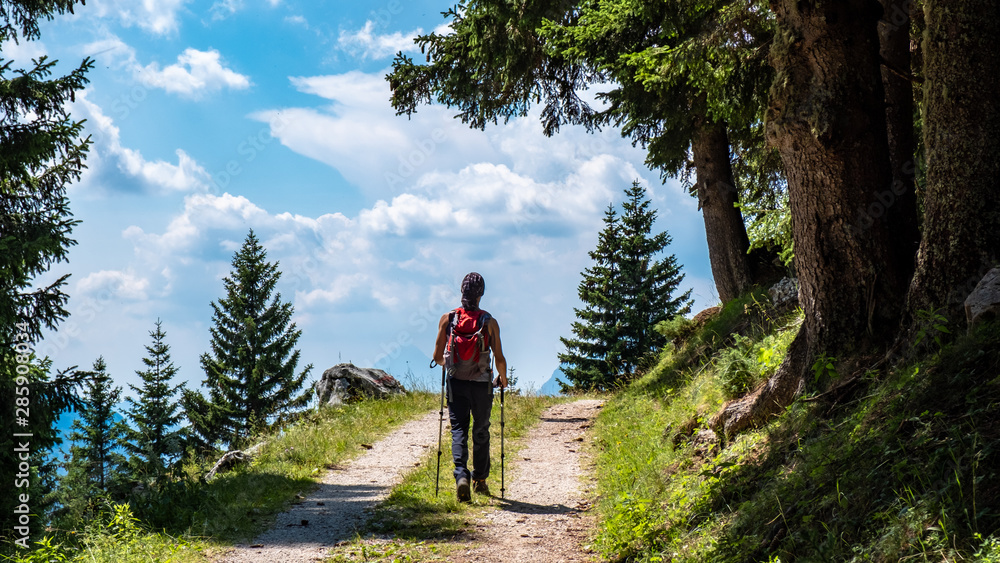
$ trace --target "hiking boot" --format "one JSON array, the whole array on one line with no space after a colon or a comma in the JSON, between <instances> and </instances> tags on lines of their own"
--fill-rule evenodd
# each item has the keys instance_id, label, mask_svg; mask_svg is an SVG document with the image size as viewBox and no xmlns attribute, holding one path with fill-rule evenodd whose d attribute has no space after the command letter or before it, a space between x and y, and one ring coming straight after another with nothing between
<instances>
[{"instance_id":1,"label":"hiking boot","mask_svg":"<svg viewBox=\"0 0 1000 563\"><path fill-rule=\"evenodd\" d=\"M460 477L457 482L457 496L459 502L470 502L471 500L470 486L468 478L464 477Z\"/></svg>"},{"instance_id":2,"label":"hiking boot","mask_svg":"<svg viewBox=\"0 0 1000 563\"><path fill-rule=\"evenodd\" d=\"M485 479L473 480L473 489L476 493L486 495L491 495L489 490Z\"/></svg>"}]
</instances>

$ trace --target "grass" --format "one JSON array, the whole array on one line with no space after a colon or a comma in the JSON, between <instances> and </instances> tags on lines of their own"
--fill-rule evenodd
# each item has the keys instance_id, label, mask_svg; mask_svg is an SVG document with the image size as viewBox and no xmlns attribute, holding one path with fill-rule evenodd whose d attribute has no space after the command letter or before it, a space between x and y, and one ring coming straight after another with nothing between
<instances>
[{"instance_id":1,"label":"grass","mask_svg":"<svg viewBox=\"0 0 1000 563\"><path fill-rule=\"evenodd\" d=\"M308 414L286 428L277 436L267 442L260 455L249 467L221 475L198 491L203 500L193 507L187 528L182 531L186 534L208 536L227 541L247 540L267 528L273 522L273 516L293 501L296 494L305 495L314 488L316 480L330 467L362 453L361 444L370 444L407 421L436 408L436 396L430 393L414 393L383 401L365 401ZM203 466L194 469L204 471Z\"/></svg>"},{"instance_id":2,"label":"grass","mask_svg":"<svg viewBox=\"0 0 1000 563\"><path fill-rule=\"evenodd\" d=\"M474 494L471 503L459 503L456 498L450 451L450 434L446 419L443 437L439 494L435 497L435 479L437 464L437 451L431 451L416 470L409 474L375 510L365 529L351 542L334 550L330 561L337 563L360 561L444 561L448 554L464 546L461 533L485 510L500 506L500 413L499 394L496 394L491 417L491 474L488 481L492 497ZM571 400L565 397L547 397L528 394L507 396L505 400L505 447L506 461L505 480L507 484L518 477L512 467L523 438L538 421L542 410L554 404Z\"/></svg>"},{"instance_id":3,"label":"grass","mask_svg":"<svg viewBox=\"0 0 1000 563\"><path fill-rule=\"evenodd\" d=\"M180 538L161 532L156 532L143 525L134 517L128 504L109 504L101 510L97 518L78 533L73 531L60 540L50 535L39 541L30 552L1 557L6 561L21 563L82 562L91 563L103 563L165 561L183 563L207 561L203 552L212 548L211 543L195 538Z\"/></svg>"},{"instance_id":4,"label":"grass","mask_svg":"<svg viewBox=\"0 0 1000 563\"><path fill-rule=\"evenodd\" d=\"M662 354L657 367L607 403L596 423L600 529L594 546L608 561L743 562L810 561L1000 561L1000 371L1000 325L987 325L948 344L941 338L934 353L918 361L870 373L834 394L801 398L768 426L741 435L722 450L715 444L694 439L721 404L734 393L731 363L738 362L764 375L784 351L797 327L794 314L773 318L744 299L741 313L734 304L683 344ZM729 327L743 336L723 336L719 327Z\"/></svg>"},{"instance_id":5,"label":"grass","mask_svg":"<svg viewBox=\"0 0 1000 563\"><path fill-rule=\"evenodd\" d=\"M316 481L331 465L343 462L362 452L362 445L376 441L407 421L437 408L437 394L418 392L380 401L366 401L309 412L274 435L262 437L267 443L252 463L216 477L210 483L201 479L216 459L189 462L184 468L184 476L125 506L129 512L119 514L117 525L113 515L80 530L58 532L47 540L58 555L47 556L44 545L29 554L18 554L13 560L22 563L53 560L76 561L200 561L217 550L257 535L273 523L275 515L283 510L300 494L305 495L316 486ZM111 514L121 510L109 505L107 512ZM35 560L33 553L41 553Z\"/></svg>"}]
</instances>

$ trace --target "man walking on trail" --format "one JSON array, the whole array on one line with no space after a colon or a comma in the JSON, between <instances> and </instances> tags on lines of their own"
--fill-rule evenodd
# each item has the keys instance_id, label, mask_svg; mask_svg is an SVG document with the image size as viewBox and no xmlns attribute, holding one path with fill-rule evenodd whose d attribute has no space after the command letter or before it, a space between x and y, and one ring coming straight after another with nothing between
<instances>
[{"instance_id":1,"label":"man walking on trail","mask_svg":"<svg viewBox=\"0 0 1000 563\"><path fill-rule=\"evenodd\" d=\"M452 434L452 452L454 461L458 500L465 503L471 500L470 485L477 493L490 494L486 481L490 471L489 432L493 396L494 378L490 355L494 355L498 376L496 382L501 388L507 387L506 361L502 351L499 326L492 316L478 307L485 290L485 281L479 273L471 272L462 281L462 306L441 316L433 358L436 363L444 366L447 373L447 401ZM470 415L472 420L472 473L468 468Z\"/></svg>"}]
</instances>

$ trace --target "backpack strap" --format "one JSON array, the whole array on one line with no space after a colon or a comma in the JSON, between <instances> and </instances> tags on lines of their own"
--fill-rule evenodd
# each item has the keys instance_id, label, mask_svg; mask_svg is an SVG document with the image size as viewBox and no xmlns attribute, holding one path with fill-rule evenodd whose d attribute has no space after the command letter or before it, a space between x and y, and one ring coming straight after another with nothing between
<instances>
[{"instance_id":1,"label":"backpack strap","mask_svg":"<svg viewBox=\"0 0 1000 563\"><path fill-rule=\"evenodd\" d=\"M458 315L458 309L455 309L449 312L449 318L447 328L447 341L446 350L451 350L453 343L454 339L455 327L457 323Z\"/></svg>"},{"instance_id":2,"label":"backpack strap","mask_svg":"<svg viewBox=\"0 0 1000 563\"><path fill-rule=\"evenodd\" d=\"M488 347L489 334L487 329L489 320L493 317L487 312L481 310L476 323L480 325L475 333L481 337L479 339L481 352L485 352ZM483 332L485 329L486 331L484 336Z\"/></svg>"}]
</instances>

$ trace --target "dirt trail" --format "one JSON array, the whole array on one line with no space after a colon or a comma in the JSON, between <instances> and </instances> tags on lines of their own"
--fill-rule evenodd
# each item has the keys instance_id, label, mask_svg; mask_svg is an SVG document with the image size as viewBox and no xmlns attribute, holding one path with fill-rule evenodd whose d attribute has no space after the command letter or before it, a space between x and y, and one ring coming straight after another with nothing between
<instances>
[{"instance_id":1,"label":"dirt trail","mask_svg":"<svg viewBox=\"0 0 1000 563\"><path fill-rule=\"evenodd\" d=\"M582 479L586 464L581 448L587 430L592 424L604 402L597 400L582 400L552 407L543 413L540 423L531 430L522 449L516 458L508 458L508 468L505 501L502 507L485 515L459 539L474 543L476 547L453 554L453 562L498 562L569 563L592 561L583 546L593 525L593 517L586 510L588 506L584 489L587 484ZM490 477L491 493L499 495L499 473Z\"/></svg>"},{"instance_id":2,"label":"dirt trail","mask_svg":"<svg viewBox=\"0 0 1000 563\"><path fill-rule=\"evenodd\" d=\"M551 407L542 414L540 422L530 432L517 456L507 457L505 500L480 518L455 540L471 547L452 553L453 562L487 562L578 563L592 560L582 548L593 525L585 495L583 441L603 403L598 400L581 400ZM331 547L342 540L349 540L364 523L368 511L387 496L393 487L436 446L439 414L435 411L398 429L359 457L327 473L318 489L278 517L273 527L249 544L240 545L217 558L217 563L282 563L324 561ZM497 496L501 493L498 466L490 479L491 492Z\"/></svg>"},{"instance_id":3,"label":"dirt trail","mask_svg":"<svg viewBox=\"0 0 1000 563\"><path fill-rule=\"evenodd\" d=\"M365 520L367 511L388 495L394 485L401 481L405 474L423 460L429 448L436 447L439 413L435 411L419 419L406 424L387 437L375 443L371 449L341 468L331 470L324 477L318 489L309 494L307 498L279 515L273 527L249 544L240 545L218 559L218 563L281 563L323 561L328 551L336 542L351 538Z\"/></svg>"}]
</instances>

